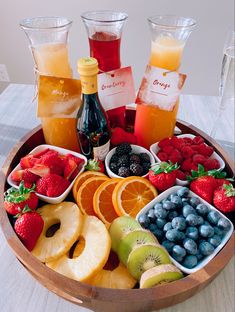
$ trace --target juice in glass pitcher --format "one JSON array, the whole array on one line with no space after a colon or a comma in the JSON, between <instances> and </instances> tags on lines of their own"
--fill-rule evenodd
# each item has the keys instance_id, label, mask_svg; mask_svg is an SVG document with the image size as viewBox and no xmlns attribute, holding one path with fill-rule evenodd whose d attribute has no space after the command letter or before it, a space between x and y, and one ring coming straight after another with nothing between
<instances>
[{"instance_id":1,"label":"juice in glass pitcher","mask_svg":"<svg viewBox=\"0 0 235 312\"><path fill-rule=\"evenodd\" d=\"M172 16L157 16L148 19L150 25L152 36L152 44L149 65L165 69L169 71L178 71L181 61L181 59L185 43L195 24L195 20ZM141 104L137 105L135 124L135 133L139 144L147 148L152 144L162 139L173 135L175 126L178 109L179 105L179 101L177 101L172 111L163 110L154 105Z\"/></svg>"},{"instance_id":2,"label":"juice in glass pitcher","mask_svg":"<svg viewBox=\"0 0 235 312\"><path fill-rule=\"evenodd\" d=\"M72 22L64 18L56 17L39 17L37 18L27 19L21 22L21 26L30 40L32 53L35 61L36 69L39 73L39 74L67 78L72 78L72 71L69 62L68 50L67 45L68 31ZM57 146L76 151L80 151L76 128L76 118L50 118L46 117L41 119L42 128L46 143Z\"/></svg>"}]
</instances>

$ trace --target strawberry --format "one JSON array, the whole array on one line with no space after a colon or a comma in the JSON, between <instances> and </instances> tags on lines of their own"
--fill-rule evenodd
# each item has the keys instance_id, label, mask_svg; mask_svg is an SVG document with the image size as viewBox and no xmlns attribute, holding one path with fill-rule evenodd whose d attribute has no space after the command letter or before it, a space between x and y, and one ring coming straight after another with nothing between
<instances>
[{"instance_id":1,"label":"strawberry","mask_svg":"<svg viewBox=\"0 0 235 312\"><path fill-rule=\"evenodd\" d=\"M16 232L22 242L29 251L32 251L43 229L44 223L44 222L41 216L35 211L32 212L29 208L27 208L23 210L23 211L17 219L14 225L15 232Z\"/></svg>"},{"instance_id":2,"label":"strawberry","mask_svg":"<svg viewBox=\"0 0 235 312\"><path fill-rule=\"evenodd\" d=\"M36 158L39 158L45 154L49 151L51 150L48 148L45 149L37 153L36 153L32 155Z\"/></svg>"},{"instance_id":3,"label":"strawberry","mask_svg":"<svg viewBox=\"0 0 235 312\"><path fill-rule=\"evenodd\" d=\"M203 165L207 159L206 158L204 155L198 154L194 154L192 159L194 164L197 166L198 164L202 164ZM213 167L212 169L214 169Z\"/></svg>"},{"instance_id":4,"label":"strawberry","mask_svg":"<svg viewBox=\"0 0 235 312\"><path fill-rule=\"evenodd\" d=\"M221 178L217 178L216 180L217 184L217 187L222 186L224 184L230 184L232 180L233 181L235 180L231 179L227 179L229 180Z\"/></svg>"},{"instance_id":5,"label":"strawberry","mask_svg":"<svg viewBox=\"0 0 235 312\"><path fill-rule=\"evenodd\" d=\"M169 155L168 160L172 162L172 163L176 163L180 164L183 160L183 159L180 152L176 149L174 149L172 153Z\"/></svg>"},{"instance_id":6,"label":"strawberry","mask_svg":"<svg viewBox=\"0 0 235 312\"><path fill-rule=\"evenodd\" d=\"M64 193L67 188L68 188L70 184L68 180L56 174L48 174L38 180L36 184L36 191L41 194L50 197L55 197L59 196L63 193Z\"/></svg>"},{"instance_id":7,"label":"strawberry","mask_svg":"<svg viewBox=\"0 0 235 312\"><path fill-rule=\"evenodd\" d=\"M34 183L35 182L39 179L39 176L29 171L29 169L25 169L23 170L17 170L12 173L11 177L13 181L18 182L22 181L23 180L26 184L26 182L30 184Z\"/></svg>"},{"instance_id":8,"label":"strawberry","mask_svg":"<svg viewBox=\"0 0 235 312\"><path fill-rule=\"evenodd\" d=\"M207 171L209 170L218 169L220 168L220 164L218 160L216 159L208 159L204 162L204 166Z\"/></svg>"},{"instance_id":9,"label":"strawberry","mask_svg":"<svg viewBox=\"0 0 235 312\"><path fill-rule=\"evenodd\" d=\"M114 146L120 145L121 144L125 142L128 143L132 144L136 144L137 143L137 139L135 135L131 133L127 132L121 128L119 127L117 127L112 130L111 140L111 144Z\"/></svg>"},{"instance_id":10,"label":"strawberry","mask_svg":"<svg viewBox=\"0 0 235 312\"><path fill-rule=\"evenodd\" d=\"M86 165L85 169L92 171L97 171L102 173L106 170L105 169L103 162L101 160L91 159L93 160L89 160L87 165Z\"/></svg>"},{"instance_id":11,"label":"strawberry","mask_svg":"<svg viewBox=\"0 0 235 312\"><path fill-rule=\"evenodd\" d=\"M212 176L201 176L191 182L190 187L191 190L209 203L212 203L213 196L214 190L215 189L217 185L216 183L216 179Z\"/></svg>"},{"instance_id":12,"label":"strawberry","mask_svg":"<svg viewBox=\"0 0 235 312\"><path fill-rule=\"evenodd\" d=\"M204 143L204 139L200 136L195 136L192 141L194 142L192 143L197 145L203 143Z\"/></svg>"},{"instance_id":13,"label":"strawberry","mask_svg":"<svg viewBox=\"0 0 235 312\"><path fill-rule=\"evenodd\" d=\"M59 156L58 152L51 150L50 150L42 156L39 161L39 163L48 167L49 167L50 171L50 173L54 173L60 175L62 175L63 174L64 164L62 160Z\"/></svg>"},{"instance_id":14,"label":"strawberry","mask_svg":"<svg viewBox=\"0 0 235 312\"><path fill-rule=\"evenodd\" d=\"M163 191L175 185L176 181L176 171L178 168L177 164L172 164L170 161L170 164L166 162L160 162L162 163L157 163L150 168L149 173L149 180L159 191Z\"/></svg>"},{"instance_id":15,"label":"strawberry","mask_svg":"<svg viewBox=\"0 0 235 312\"><path fill-rule=\"evenodd\" d=\"M69 180L71 177L73 173L77 168L78 167L76 162L71 158L68 158L65 163L64 171L63 175L65 179Z\"/></svg>"},{"instance_id":16,"label":"strawberry","mask_svg":"<svg viewBox=\"0 0 235 312\"><path fill-rule=\"evenodd\" d=\"M20 163L21 168L24 169L31 168L37 163L38 159L37 158L36 159L34 155L30 154L26 155L25 157L21 158Z\"/></svg>"},{"instance_id":17,"label":"strawberry","mask_svg":"<svg viewBox=\"0 0 235 312\"><path fill-rule=\"evenodd\" d=\"M32 168L28 169L30 172L38 176L42 177L50 173L50 169L49 167L42 164L37 164Z\"/></svg>"},{"instance_id":18,"label":"strawberry","mask_svg":"<svg viewBox=\"0 0 235 312\"><path fill-rule=\"evenodd\" d=\"M172 145L171 142L171 138L164 138L166 139L161 139L163 140L159 141L158 146L160 148L164 148L162 147Z\"/></svg>"},{"instance_id":19,"label":"strawberry","mask_svg":"<svg viewBox=\"0 0 235 312\"><path fill-rule=\"evenodd\" d=\"M27 205L30 209L34 210L37 208L38 204L38 198L34 191L34 188L27 188L25 187L23 182L21 182L19 186L19 190L13 187L7 190L5 194L4 201L4 207L7 212L12 215L16 215L21 212L22 212L25 206Z\"/></svg>"},{"instance_id":20,"label":"strawberry","mask_svg":"<svg viewBox=\"0 0 235 312\"><path fill-rule=\"evenodd\" d=\"M167 161L168 159L168 155L165 153L160 151L157 153L157 157L162 161Z\"/></svg>"},{"instance_id":21,"label":"strawberry","mask_svg":"<svg viewBox=\"0 0 235 312\"><path fill-rule=\"evenodd\" d=\"M215 189L213 199L214 206L220 210L221 211L225 213L231 212L235 210L235 189L234 189L232 184L225 184Z\"/></svg>"}]
</instances>

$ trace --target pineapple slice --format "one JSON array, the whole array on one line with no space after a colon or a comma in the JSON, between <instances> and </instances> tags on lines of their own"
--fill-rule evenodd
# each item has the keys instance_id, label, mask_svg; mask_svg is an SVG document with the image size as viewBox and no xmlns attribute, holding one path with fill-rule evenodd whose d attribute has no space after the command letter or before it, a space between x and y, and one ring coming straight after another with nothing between
<instances>
[{"instance_id":1,"label":"pineapple slice","mask_svg":"<svg viewBox=\"0 0 235 312\"><path fill-rule=\"evenodd\" d=\"M47 262L52 261L57 259L69 251L71 247L75 242L80 234L82 230L83 221L83 217L78 207L75 203L69 202L62 202L62 203L54 205L51 204L45 205L41 208L37 210L42 217L44 221L44 225L43 230L32 252L33 255L43 262ZM53 236L47 238L47 231L52 225L60 223L60 228L55 232Z\"/></svg>"},{"instance_id":2,"label":"pineapple slice","mask_svg":"<svg viewBox=\"0 0 235 312\"><path fill-rule=\"evenodd\" d=\"M93 276L102 269L106 262L108 258L110 252L111 246L111 240L108 231L103 223L97 217L85 215L84 218L84 222L81 234L77 237L78 241L80 237L82 237L85 241L85 245L81 238L81 242L82 246L79 246L79 241L78 244L78 256L74 258L69 258L67 254L63 255L57 260L45 263L47 266L61 274L73 279L80 281L85 281Z\"/></svg>"}]
</instances>

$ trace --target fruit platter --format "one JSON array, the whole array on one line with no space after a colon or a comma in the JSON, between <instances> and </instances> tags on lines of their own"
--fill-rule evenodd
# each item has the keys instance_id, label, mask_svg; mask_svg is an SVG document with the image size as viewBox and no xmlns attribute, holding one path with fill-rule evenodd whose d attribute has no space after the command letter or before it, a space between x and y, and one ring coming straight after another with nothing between
<instances>
[{"instance_id":1,"label":"fruit platter","mask_svg":"<svg viewBox=\"0 0 235 312\"><path fill-rule=\"evenodd\" d=\"M224 185L231 185L230 179L208 176L203 173L197 177L193 170L192 179L186 186L176 182L176 173L173 182L168 178L165 182L154 174L164 162L151 164L151 151L144 153L141 147L132 152L132 144L120 143L104 162L97 165L84 159L84 156L60 150L56 147L46 145L41 127L37 127L21 140L8 156L1 173L1 225L9 245L25 268L41 283L58 295L76 304L98 311L151 311L181 302L192 296L211 282L226 265L234 254L234 212L231 208L234 203L220 205L221 196L220 192ZM233 163L218 144L198 129L178 120L177 125L183 135L189 134L202 139L224 163L222 170L226 172L226 178L233 177ZM18 208L12 207L11 197L17 192L23 194L27 199L28 214L36 215L33 224L35 237L31 238L24 237L27 226L32 221L27 221L27 213ZM136 182L143 202L134 209L127 204L119 205L118 200L125 192L129 192ZM112 166L111 157L116 154L129 156L129 163L136 165L129 168L129 174ZM60 178L55 189L50 191L50 181L46 167ZM217 183L212 193L204 192L207 181L212 180ZM46 198L57 199L70 187L68 193L57 202L51 203ZM147 177L145 171L137 166L149 161ZM112 169L115 176L108 175L105 165ZM58 169L61 165L58 157L64 161L66 168ZM171 162L172 172L179 170ZM121 160L122 169L126 160L124 156ZM15 221L14 214L22 214ZM29 193L38 197L29 199ZM145 188L145 196L141 192L141 187ZM107 205L112 205L107 213ZM180 232L183 238L176 237ZM31 186L36 183L36 190ZM37 150L38 145L44 147ZM136 170L131 174L131 168ZM21 186L23 178L25 185ZM93 263L88 266L89 260ZM43 187L45 182L46 192Z\"/></svg>"}]
</instances>

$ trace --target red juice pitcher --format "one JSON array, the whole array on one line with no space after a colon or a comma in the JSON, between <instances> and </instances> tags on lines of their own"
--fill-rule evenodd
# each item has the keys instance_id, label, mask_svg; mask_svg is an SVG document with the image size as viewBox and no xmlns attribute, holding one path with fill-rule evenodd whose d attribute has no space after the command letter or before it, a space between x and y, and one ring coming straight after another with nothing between
<instances>
[{"instance_id":1,"label":"red juice pitcher","mask_svg":"<svg viewBox=\"0 0 235 312\"><path fill-rule=\"evenodd\" d=\"M81 17L85 25L88 34L90 50L90 56L95 58L98 60L99 68L99 73L115 70L121 68L120 53L120 46L122 31L125 22L128 16L126 13L110 11L104 11L92 11L83 13ZM125 126L125 106L121 106L107 111L111 127L115 127L118 126L124 128Z\"/></svg>"}]
</instances>

